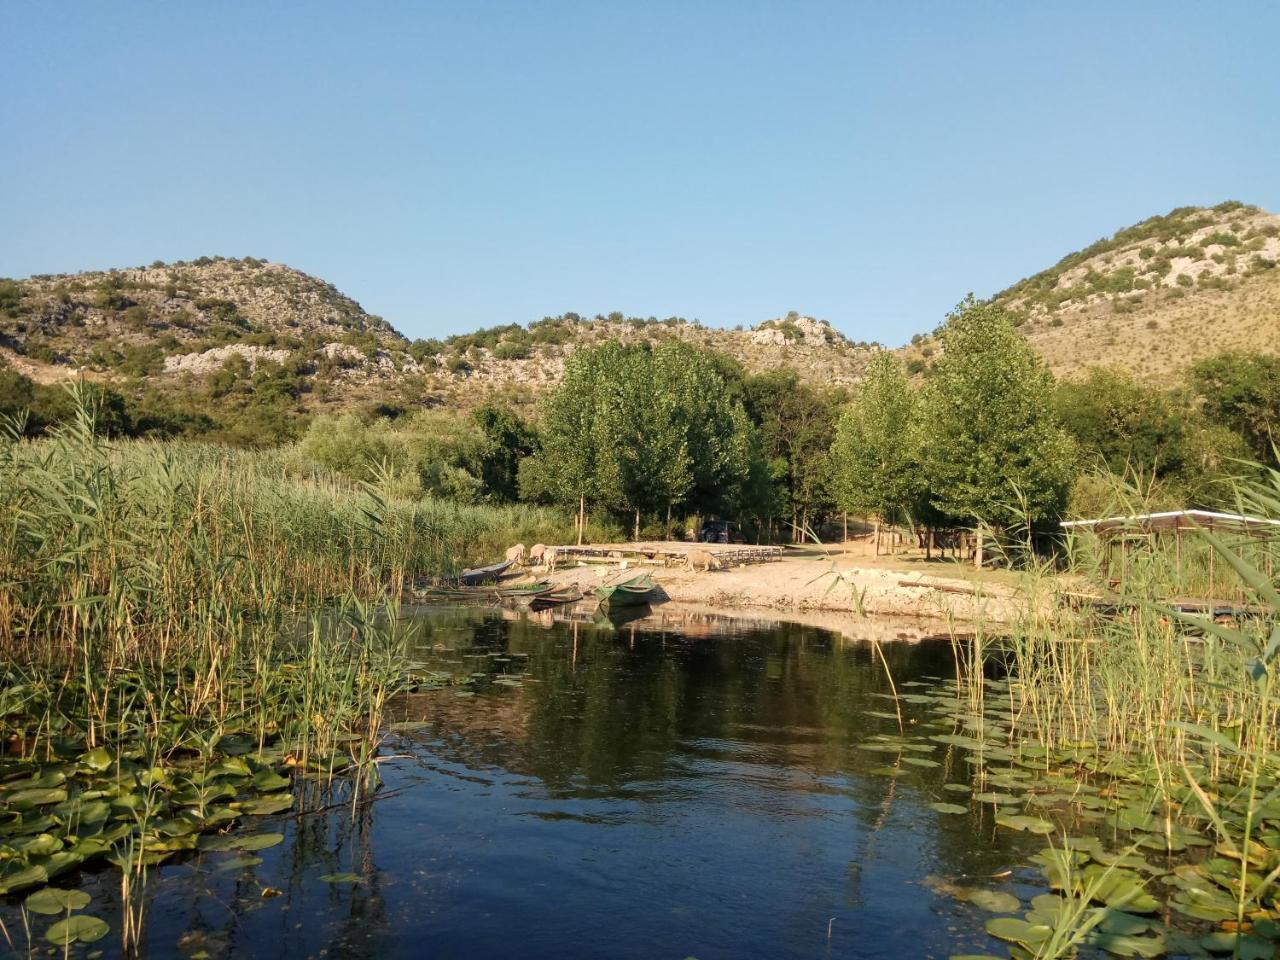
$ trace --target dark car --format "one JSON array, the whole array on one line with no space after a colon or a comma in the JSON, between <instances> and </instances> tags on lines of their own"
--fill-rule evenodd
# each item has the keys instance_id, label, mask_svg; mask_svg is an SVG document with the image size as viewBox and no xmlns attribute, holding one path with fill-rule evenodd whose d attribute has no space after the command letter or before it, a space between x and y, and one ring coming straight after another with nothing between
<instances>
[{"instance_id":1,"label":"dark car","mask_svg":"<svg viewBox=\"0 0 1280 960\"><path fill-rule=\"evenodd\" d=\"M704 543L731 543L735 533L733 522L721 520L708 520L703 523L700 534L699 540Z\"/></svg>"}]
</instances>

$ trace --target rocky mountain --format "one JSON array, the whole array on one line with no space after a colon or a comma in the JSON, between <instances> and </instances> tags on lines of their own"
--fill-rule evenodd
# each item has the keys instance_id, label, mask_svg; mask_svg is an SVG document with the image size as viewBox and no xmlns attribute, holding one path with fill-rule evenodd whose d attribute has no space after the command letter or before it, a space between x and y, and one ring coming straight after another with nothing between
<instances>
[{"instance_id":1,"label":"rocky mountain","mask_svg":"<svg viewBox=\"0 0 1280 960\"><path fill-rule=\"evenodd\" d=\"M852 385L879 344L853 343L825 322L794 313L747 328L718 329L680 318L586 317L572 313L435 340L409 340L330 284L283 265L252 258L209 258L98 272L0 280L0 362L42 384L79 375L212 408L235 401L248 410L262 391L286 394L292 415L356 405L480 404L493 396L526 408L559 379L571 351L606 340L635 342L676 338L733 356L749 373L788 365L816 384ZM1280 352L1280 216L1229 201L1211 208L1184 207L1119 231L998 293L994 299L1015 314L1021 331L1059 376L1071 376L1094 364L1122 366L1151 381L1172 378L1196 360L1231 348ZM920 335L901 351L913 372L923 372L941 349L932 335Z\"/></svg>"},{"instance_id":2,"label":"rocky mountain","mask_svg":"<svg viewBox=\"0 0 1280 960\"><path fill-rule=\"evenodd\" d=\"M495 395L528 406L562 375L565 358L576 348L608 340L631 342L676 338L731 354L752 372L785 364L822 383L853 384L875 345L851 343L826 322L793 314L747 329L719 330L685 320L566 314L522 325L512 324L439 340L411 341L330 284L283 265L256 259L203 258L193 261L104 271L0 281L0 359L37 382L49 383L81 374L104 381L147 385L157 390L190 391L193 384L282 368L294 379L300 402L308 408L375 402L478 404Z\"/></svg>"},{"instance_id":3,"label":"rocky mountain","mask_svg":"<svg viewBox=\"0 0 1280 960\"><path fill-rule=\"evenodd\" d=\"M1093 365L1120 366L1153 383L1174 378L1194 361L1228 350L1241 349L1280 353L1280 216L1230 200L1211 208L1185 207L1142 221L1063 258L1052 267L1016 283L992 298L1015 314L1023 334L1059 376L1073 376ZM917 368L937 354L933 337L917 337L905 352Z\"/></svg>"}]
</instances>

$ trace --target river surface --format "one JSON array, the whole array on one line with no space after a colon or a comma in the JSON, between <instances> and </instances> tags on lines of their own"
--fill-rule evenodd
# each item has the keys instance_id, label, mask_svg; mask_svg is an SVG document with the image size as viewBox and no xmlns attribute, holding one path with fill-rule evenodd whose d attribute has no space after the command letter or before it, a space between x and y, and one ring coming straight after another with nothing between
<instances>
[{"instance_id":1,"label":"river surface","mask_svg":"<svg viewBox=\"0 0 1280 960\"><path fill-rule=\"evenodd\" d=\"M955 799L942 785L969 779L963 754L938 745L905 757L866 748L873 736L899 732L884 657L899 693L926 691L954 673L949 643L934 641L872 645L809 627L709 621L673 630L634 625L511 621L469 613L437 614L420 620L416 643L423 666L450 673L467 686L419 690L394 703L377 799L354 812L345 806L319 814L257 818L248 829L283 831L284 843L255 853L256 865L233 852L201 854L153 873L148 893L146 952L153 956L537 958L896 958L1007 951L982 931L988 914L945 893L947 883L976 883L1026 897L1043 889L1043 881L1021 866L1044 839L997 829L979 805L963 816L937 814L928 804ZM923 704L905 704L906 727L938 721ZM110 899L119 874L104 867L95 898ZM114 936L94 945L112 955Z\"/></svg>"}]
</instances>

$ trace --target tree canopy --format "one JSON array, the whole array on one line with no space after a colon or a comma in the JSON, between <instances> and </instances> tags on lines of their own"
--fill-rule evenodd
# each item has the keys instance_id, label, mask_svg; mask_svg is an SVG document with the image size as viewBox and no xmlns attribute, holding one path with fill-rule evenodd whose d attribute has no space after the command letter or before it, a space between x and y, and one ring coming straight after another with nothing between
<instances>
[{"instance_id":1,"label":"tree canopy","mask_svg":"<svg viewBox=\"0 0 1280 960\"><path fill-rule=\"evenodd\" d=\"M910 518L924 486L920 473L918 433L915 415L916 400L897 357L889 353L879 353L869 362L865 378L852 402L845 407L837 423L831 450L831 483L837 504L843 509L856 514L871 515L888 522L899 522Z\"/></svg>"},{"instance_id":2,"label":"tree canopy","mask_svg":"<svg viewBox=\"0 0 1280 960\"><path fill-rule=\"evenodd\" d=\"M570 504L583 501L609 510L657 513L676 507L704 511L730 510L740 502L751 473L752 427L713 357L677 341L668 341L655 348L611 343L575 352L566 365L564 381L545 401L542 413L542 450L522 470L522 491Z\"/></svg>"},{"instance_id":3,"label":"tree canopy","mask_svg":"<svg viewBox=\"0 0 1280 960\"><path fill-rule=\"evenodd\" d=\"M1054 414L1052 403L1053 377L1015 329L1010 316L997 306L976 303L971 296L950 316L939 337L943 350L921 399L922 459L932 502L939 511L962 522L976 521L1001 527L1052 520L1060 517L1073 471L1073 444Z\"/></svg>"}]
</instances>

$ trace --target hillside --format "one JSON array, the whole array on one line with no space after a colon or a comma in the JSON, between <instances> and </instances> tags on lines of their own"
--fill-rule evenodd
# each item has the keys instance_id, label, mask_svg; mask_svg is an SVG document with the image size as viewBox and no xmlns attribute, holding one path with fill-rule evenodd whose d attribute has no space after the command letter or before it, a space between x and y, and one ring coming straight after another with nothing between
<instances>
[{"instance_id":1,"label":"hillside","mask_svg":"<svg viewBox=\"0 0 1280 960\"><path fill-rule=\"evenodd\" d=\"M1070 377L1095 364L1128 368L1141 378L1154 381L1172 378L1195 361L1226 350L1243 349L1280 352L1280 216L1233 201L1210 208L1186 207L1142 221L1061 259L1052 267L1016 283L992 298L1017 316L1021 332L1050 365L1056 375ZM937 347L930 338L919 337L904 351L910 359L927 362Z\"/></svg>"},{"instance_id":2,"label":"hillside","mask_svg":"<svg viewBox=\"0 0 1280 960\"><path fill-rule=\"evenodd\" d=\"M186 405L186 416L225 423L246 418L271 421L255 431L268 436L288 435L299 418L317 410L435 405L475 406L495 397L528 409L559 377L572 350L607 340L638 342L675 338L722 352L751 372L789 365L814 384L849 386L857 381L876 344L853 343L825 322L793 313L749 328L717 329L681 318L585 317L573 313L436 340L410 340L325 281L265 260L216 258L123 269L0 281L0 362L44 385L82 374L143 399L150 396L156 409ZM1092 365L1122 366L1151 381L1171 380L1195 360L1233 348L1280 352L1280 216L1230 201L1211 208L1185 207L1124 229L999 292L993 299L1016 315L1022 332L1058 375L1069 377ZM901 351L916 373L938 356L935 338L921 335Z\"/></svg>"},{"instance_id":3,"label":"hillside","mask_svg":"<svg viewBox=\"0 0 1280 960\"><path fill-rule=\"evenodd\" d=\"M676 338L724 352L754 372L781 365L794 366L807 378L827 384L853 384L875 345L852 344L825 322L793 314L748 329L718 330L679 318L582 317L574 313L437 340L409 341L384 320L369 314L330 284L286 266L255 259L202 258L195 261L104 271L0 281L0 359L39 383L52 383L82 373L100 381L189 394L193 389L283 370L301 409L382 403L475 405L494 395L528 406L561 376L565 359L574 349L609 339L630 342Z\"/></svg>"}]
</instances>

